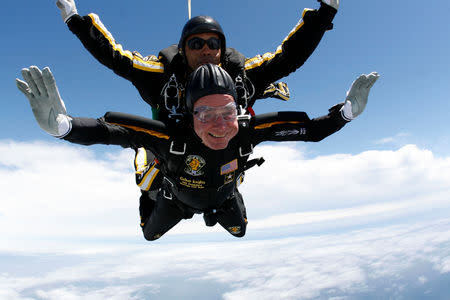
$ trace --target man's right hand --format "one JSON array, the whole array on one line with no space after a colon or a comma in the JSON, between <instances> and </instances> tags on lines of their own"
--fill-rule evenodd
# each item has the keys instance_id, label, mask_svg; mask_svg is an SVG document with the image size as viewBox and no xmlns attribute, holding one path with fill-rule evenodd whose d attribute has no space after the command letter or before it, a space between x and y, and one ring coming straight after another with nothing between
<instances>
[{"instance_id":1,"label":"man's right hand","mask_svg":"<svg viewBox=\"0 0 450 300\"><path fill-rule=\"evenodd\" d=\"M61 10L61 14L62 18L65 23L70 19L70 17L77 13L76 5L74 0L57 0L56 4L59 9Z\"/></svg>"},{"instance_id":2,"label":"man's right hand","mask_svg":"<svg viewBox=\"0 0 450 300\"><path fill-rule=\"evenodd\" d=\"M61 98L53 75L48 67L44 68L42 72L37 66L30 66L32 67L22 69L22 74L24 81L16 78L16 83L18 88L28 99L34 115L40 127L48 133L56 137L62 137L68 134L71 129L71 119L68 115L63 101Z\"/></svg>"}]
</instances>

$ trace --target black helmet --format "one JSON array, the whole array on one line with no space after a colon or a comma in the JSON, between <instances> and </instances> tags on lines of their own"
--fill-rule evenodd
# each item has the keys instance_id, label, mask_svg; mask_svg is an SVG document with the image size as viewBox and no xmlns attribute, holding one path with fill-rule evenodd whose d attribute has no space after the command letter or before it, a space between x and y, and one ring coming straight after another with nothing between
<instances>
[{"instance_id":1,"label":"black helmet","mask_svg":"<svg viewBox=\"0 0 450 300\"><path fill-rule=\"evenodd\" d=\"M208 63L209 64L202 65L192 72L189 76L185 91L186 104L188 112L192 113L194 104L199 98L209 95L216 94L227 94L233 96L236 103L237 99L237 95L233 79L231 77L224 69L216 65Z\"/></svg>"},{"instance_id":2,"label":"black helmet","mask_svg":"<svg viewBox=\"0 0 450 300\"><path fill-rule=\"evenodd\" d=\"M182 32L181 37L179 41L178 47L184 54L184 50L186 39L193 34L202 33L212 32L218 34L220 41L221 39L221 43L222 57L225 53L226 45L225 35L220 25L216 20L209 16L197 16L190 19L184 26Z\"/></svg>"}]
</instances>

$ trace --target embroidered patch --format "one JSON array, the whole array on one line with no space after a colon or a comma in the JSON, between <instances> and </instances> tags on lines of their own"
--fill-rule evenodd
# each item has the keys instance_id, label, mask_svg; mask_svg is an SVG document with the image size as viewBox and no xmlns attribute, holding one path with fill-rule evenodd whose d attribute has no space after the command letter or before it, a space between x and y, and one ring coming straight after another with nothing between
<instances>
[{"instance_id":1,"label":"embroidered patch","mask_svg":"<svg viewBox=\"0 0 450 300\"><path fill-rule=\"evenodd\" d=\"M304 128L299 129L301 130L294 130L296 129L290 130L282 130L284 131L275 132L275 136L284 136L301 135L305 135L306 133L306 129Z\"/></svg>"},{"instance_id":2,"label":"embroidered patch","mask_svg":"<svg viewBox=\"0 0 450 300\"><path fill-rule=\"evenodd\" d=\"M227 174L224 176L225 178L224 184L227 184L233 181L234 181L235 175L234 177L234 173L229 173L231 174Z\"/></svg>"},{"instance_id":3,"label":"embroidered patch","mask_svg":"<svg viewBox=\"0 0 450 300\"><path fill-rule=\"evenodd\" d=\"M236 235L234 234L239 234L241 231L241 227L239 226L232 226L234 227L229 227L228 229L230 233Z\"/></svg>"},{"instance_id":4,"label":"embroidered patch","mask_svg":"<svg viewBox=\"0 0 450 300\"><path fill-rule=\"evenodd\" d=\"M198 180L186 178L181 176L179 179L179 184L186 187L194 189L204 189L205 187L206 182L203 180Z\"/></svg>"},{"instance_id":5,"label":"embroidered patch","mask_svg":"<svg viewBox=\"0 0 450 300\"><path fill-rule=\"evenodd\" d=\"M204 159L202 157L195 155L189 155L186 160L185 162L187 166L184 171L188 174L194 176L199 176L204 174L204 173L201 169L203 168L206 163Z\"/></svg>"},{"instance_id":6,"label":"embroidered patch","mask_svg":"<svg viewBox=\"0 0 450 300\"><path fill-rule=\"evenodd\" d=\"M223 175L230 173L238 169L238 164L237 159L234 159L234 160L226 164L221 167L221 171L220 174Z\"/></svg>"}]
</instances>

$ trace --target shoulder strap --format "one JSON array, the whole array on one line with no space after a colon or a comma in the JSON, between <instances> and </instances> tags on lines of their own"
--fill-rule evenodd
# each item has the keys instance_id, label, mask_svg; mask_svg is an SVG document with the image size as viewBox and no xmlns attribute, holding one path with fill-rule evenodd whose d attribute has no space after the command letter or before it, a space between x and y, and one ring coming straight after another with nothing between
<instances>
[{"instance_id":1,"label":"shoulder strap","mask_svg":"<svg viewBox=\"0 0 450 300\"><path fill-rule=\"evenodd\" d=\"M250 123L251 115L245 112L245 111L241 106L239 109L238 121L239 127L239 132L238 136L239 142L239 162L243 167L236 183L238 185L242 182L245 172L256 165L260 166L265 161L263 157L248 160L250 156L253 152L253 145L250 140Z\"/></svg>"}]
</instances>

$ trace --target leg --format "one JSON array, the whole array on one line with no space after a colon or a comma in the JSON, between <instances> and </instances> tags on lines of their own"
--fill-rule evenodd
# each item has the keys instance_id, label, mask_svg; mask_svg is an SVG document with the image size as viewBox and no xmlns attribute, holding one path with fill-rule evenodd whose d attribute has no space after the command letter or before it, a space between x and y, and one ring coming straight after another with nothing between
<instances>
[{"instance_id":1,"label":"leg","mask_svg":"<svg viewBox=\"0 0 450 300\"><path fill-rule=\"evenodd\" d=\"M218 211L216 215L218 223L231 234L236 237L242 237L245 235L247 223L247 218L246 211L242 196L237 190L235 195L226 201L222 207Z\"/></svg>"},{"instance_id":2,"label":"leg","mask_svg":"<svg viewBox=\"0 0 450 300\"><path fill-rule=\"evenodd\" d=\"M143 228L147 220L151 214L154 208L156 201L155 195L152 197L150 192L141 190L141 195L139 201L140 224L140 226Z\"/></svg>"},{"instance_id":3,"label":"leg","mask_svg":"<svg viewBox=\"0 0 450 300\"><path fill-rule=\"evenodd\" d=\"M151 213L142 228L145 239L150 241L155 240L159 238L173 227L183 219L190 216L186 216L187 213L182 210L173 200L169 200L163 197L161 191L157 195L157 200Z\"/></svg>"}]
</instances>

